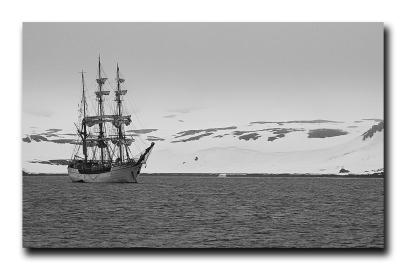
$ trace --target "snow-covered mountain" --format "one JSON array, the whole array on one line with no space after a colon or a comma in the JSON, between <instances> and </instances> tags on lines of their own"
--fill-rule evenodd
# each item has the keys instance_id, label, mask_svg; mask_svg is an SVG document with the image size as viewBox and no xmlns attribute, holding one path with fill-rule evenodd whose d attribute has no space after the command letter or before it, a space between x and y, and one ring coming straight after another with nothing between
<instances>
[{"instance_id":1,"label":"snow-covered mountain","mask_svg":"<svg viewBox=\"0 0 400 266\"><path fill-rule=\"evenodd\" d=\"M254 121L241 125L226 125L209 128L185 128L185 124L180 122L173 126L163 129L129 129L134 133L140 136L142 140L155 141L156 145L151 155L145 172L161 173L165 172L220 173L261 173L338 174L342 168L356 174L369 174L383 171L384 163L384 122L379 119L363 119L349 122L322 120L274 121ZM60 129L53 129L41 130L36 129L23 136L23 167L26 172L66 172L65 159L71 158L73 145L69 144L75 139L69 133L65 133ZM143 147L146 143L138 141L135 145Z\"/></svg>"},{"instance_id":2,"label":"snow-covered mountain","mask_svg":"<svg viewBox=\"0 0 400 266\"><path fill-rule=\"evenodd\" d=\"M364 138L365 134L357 134L357 130L346 138L331 140L336 137L327 137L315 143L306 136L312 130L297 132L292 136L285 137L279 139L280 143L268 151L268 143L265 142L265 138L259 138L255 140L247 140L252 142L248 149L240 145L218 146L200 149L196 152L184 154L184 153L177 154L171 151L165 150L153 154L149 169L155 172L167 172L171 164L175 165L178 172L249 173L301 173L324 174L338 174L341 168L346 169L355 174L365 174L383 171L384 148L383 143L383 122L380 122L381 130L373 132L370 137ZM310 149L306 149L304 145L310 145ZM293 150L288 150L290 145ZM281 151L277 148L281 146Z\"/></svg>"}]
</instances>

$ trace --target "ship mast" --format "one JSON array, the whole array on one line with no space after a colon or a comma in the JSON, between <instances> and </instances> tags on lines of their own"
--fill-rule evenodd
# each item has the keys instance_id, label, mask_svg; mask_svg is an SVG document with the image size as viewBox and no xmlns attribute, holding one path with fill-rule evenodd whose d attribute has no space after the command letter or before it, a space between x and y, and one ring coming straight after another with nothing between
<instances>
[{"instance_id":1,"label":"ship mast","mask_svg":"<svg viewBox=\"0 0 400 266\"><path fill-rule=\"evenodd\" d=\"M83 119L82 121L83 133L82 143L83 147L84 159L85 165L87 162L87 145L86 141L87 133L87 129L85 120L86 116L86 104L85 89L84 74L83 69L81 73L82 83L82 94L83 112Z\"/></svg>"},{"instance_id":2,"label":"ship mast","mask_svg":"<svg viewBox=\"0 0 400 266\"><path fill-rule=\"evenodd\" d=\"M96 80L98 84L98 93L96 94L98 99L98 115L99 115L101 119L104 115L103 104L103 99L102 86L106 80L108 78L102 78L101 75L101 64L100 57L99 55L98 66L98 79ZM101 154L101 162L103 165L104 157L104 132L103 128L104 124L102 121L100 124L99 122L99 138Z\"/></svg>"},{"instance_id":3,"label":"ship mast","mask_svg":"<svg viewBox=\"0 0 400 266\"><path fill-rule=\"evenodd\" d=\"M99 55L98 68L98 73L96 81L98 85L98 89L95 93L98 103L98 110L96 116L86 116L86 105L84 112L85 114L83 119L84 125L86 153L88 144L92 144L96 143L97 147L93 154L93 158L99 157L96 154L97 148L100 148L100 157L99 160L101 164L107 163L108 164L113 163L114 149L111 156L108 141L110 141L118 146L119 156L119 160L123 163L124 157L129 159L128 146L134 141L125 139L124 129L124 125L128 126L131 122L131 115L123 115L122 100L122 96L126 94L127 90L121 90L121 83L125 82L120 76L119 67L117 64L117 90L115 91L117 106L118 108L116 113L111 115L106 115L104 112L104 100L103 96L109 95L111 91L103 90L103 86L108 78L102 76L102 72L100 56ZM118 136L114 137L106 136L106 123L111 123L118 130ZM91 138L87 138L87 127L91 127L98 124L99 131L96 139ZM126 150L126 156L123 151L124 146ZM85 105L86 103L86 97L85 99Z\"/></svg>"},{"instance_id":4,"label":"ship mast","mask_svg":"<svg viewBox=\"0 0 400 266\"><path fill-rule=\"evenodd\" d=\"M119 72L119 67L117 62L117 89L116 98L118 110L118 116L120 117L122 116L121 95L121 90L120 85L122 81L122 79L120 79ZM121 164L123 161L123 156L122 143L124 138L123 135L122 129L122 125L121 123L118 127L118 137L119 141L118 142L120 158Z\"/></svg>"},{"instance_id":5,"label":"ship mast","mask_svg":"<svg viewBox=\"0 0 400 266\"><path fill-rule=\"evenodd\" d=\"M95 91L96 98L98 103L97 114L94 116L87 115L87 104L85 92L85 88L84 71L81 72L82 84L82 108L83 116L81 128L78 132L82 139L84 159L84 165L88 166L88 147L96 147L93 151L93 160L96 160L101 166L112 167L113 163L114 151L119 152L117 160L114 162L123 164L124 162L136 163L136 164L145 162L150 152L154 145L154 143L151 144L140 157L139 160L131 160L129 146L133 143L134 139L127 139L124 130L124 126L128 126L132 123L131 115L124 115L122 103L123 97L127 92L121 84L125 81L120 74L119 64L117 64L117 87L115 91L115 100L117 104L117 110L112 114L105 115L104 110L104 100L103 96L109 95L111 91L103 90L103 86L107 80L107 78L102 76L101 60L99 55L98 62L98 73L96 81L98 85L98 90ZM112 135L106 136L106 123L111 123L117 130L118 136ZM99 130L97 138L93 138L89 133L89 128L98 125ZM108 140L119 147L113 146L112 153L111 155L108 144ZM96 154L100 147L100 156ZM119 151L115 151L117 147Z\"/></svg>"}]
</instances>

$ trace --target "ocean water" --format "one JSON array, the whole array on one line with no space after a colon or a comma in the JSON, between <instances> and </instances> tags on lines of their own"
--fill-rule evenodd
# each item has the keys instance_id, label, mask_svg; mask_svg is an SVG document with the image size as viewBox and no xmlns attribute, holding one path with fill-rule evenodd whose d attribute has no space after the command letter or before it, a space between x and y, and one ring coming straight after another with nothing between
<instances>
[{"instance_id":1,"label":"ocean water","mask_svg":"<svg viewBox=\"0 0 400 266\"><path fill-rule=\"evenodd\" d=\"M67 176L32 176L23 178L23 247L72 247L76 248L103 247L208 248L220 247L267 248L309 248L384 247L384 180L380 178L288 178L232 178L148 176L139 178L139 184L97 184L71 183Z\"/></svg>"}]
</instances>

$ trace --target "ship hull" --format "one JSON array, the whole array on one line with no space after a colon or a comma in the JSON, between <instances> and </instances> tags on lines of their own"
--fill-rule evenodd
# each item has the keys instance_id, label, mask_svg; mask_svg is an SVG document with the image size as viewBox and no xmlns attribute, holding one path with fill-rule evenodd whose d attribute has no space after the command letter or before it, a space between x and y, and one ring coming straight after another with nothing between
<instances>
[{"instance_id":1,"label":"ship hull","mask_svg":"<svg viewBox=\"0 0 400 266\"><path fill-rule=\"evenodd\" d=\"M78 169L70 167L68 167L68 174L72 181L73 182L96 183L137 183L137 178L140 173L141 165L138 165L129 165L113 166L110 171L101 173L90 174L84 173L86 174L80 173Z\"/></svg>"}]
</instances>

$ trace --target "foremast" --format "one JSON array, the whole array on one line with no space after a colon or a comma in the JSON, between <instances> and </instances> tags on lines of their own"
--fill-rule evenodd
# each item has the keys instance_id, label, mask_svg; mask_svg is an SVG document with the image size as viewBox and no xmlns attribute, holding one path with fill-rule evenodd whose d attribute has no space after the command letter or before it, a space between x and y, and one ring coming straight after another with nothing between
<instances>
[{"instance_id":1,"label":"foremast","mask_svg":"<svg viewBox=\"0 0 400 266\"><path fill-rule=\"evenodd\" d=\"M107 95L111 92L102 90L102 88L107 79L107 78L101 76L101 60L99 55L98 62L98 77L96 81L98 85L98 91L96 91L96 95L98 103L98 115L100 118L100 120L98 124L99 125L98 146L100 149L100 154L101 164L105 163L104 162L104 148L108 149L107 150L108 155L109 155L108 146L104 135L105 133L105 127L103 118L104 116L103 95ZM110 156L109 157L111 160Z\"/></svg>"},{"instance_id":2,"label":"foremast","mask_svg":"<svg viewBox=\"0 0 400 266\"><path fill-rule=\"evenodd\" d=\"M117 74L116 78L117 86L115 93L116 98L114 99L117 103L117 114L113 124L117 127L118 131L118 138L117 143L119 150L119 160L122 164L124 161L124 154L123 150L125 147L126 156L126 160L130 160L129 155L129 146L133 140L127 139L124 131L124 125L129 125L131 121L130 115L124 116L122 112L122 96L126 95L127 90L121 90L121 84L125 82L125 79L121 78L120 73L119 66L117 62ZM144 150L144 151L140 156L135 163L140 164L146 163L148 157L154 146L154 142L151 142L150 146Z\"/></svg>"},{"instance_id":3,"label":"foremast","mask_svg":"<svg viewBox=\"0 0 400 266\"><path fill-rule=\"evenodd\" d=\"M121 89L121 85L125 80L121 78L120 79L119 66L117 62L117 75L116 79L117 85L117 89L115 92L116 97L115 100L117 103L117 115L120 120L123 116L122 115L122 100L121 96L126 94L126 90L122 91ZM124 161L123 154L123 148L125 147L126 154L126 158L129 159L129 155L128 148L125 144L125 137L126 139L123 129L123 125L121 122L118 126L118 141L117 143L119 151L119 159L121 163Z\"/></svg>"}]
</instances>

